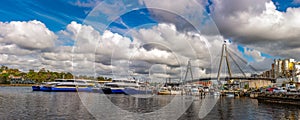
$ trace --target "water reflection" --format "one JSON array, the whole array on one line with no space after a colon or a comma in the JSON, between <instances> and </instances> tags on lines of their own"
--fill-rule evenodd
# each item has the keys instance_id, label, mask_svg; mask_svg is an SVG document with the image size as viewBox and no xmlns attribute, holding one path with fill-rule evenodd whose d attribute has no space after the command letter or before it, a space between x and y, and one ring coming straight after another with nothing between
<instances>
[{"instance_id":1,"label":"water reflection","mask_svg":"<svg viewBox=\"0 0 300 120\"><path fill-rule=\"evenodd\" d=\"M180 120L191 119L199 119L199 114L205 109L204 105L206 102L199 97L194 97L192 103L191 98L184 97L164 96L155 96L151 98L141 98L123 95L106 95L95 93L82 93L56 92L32 92L30 87L0 87L0 119L173 119L171 120L179 118ZM242 98L234 99L236 98L228 98L224 97L219 99L217 103L208 115L202 119L206 120L215 119L227 120L228 119L287 119L296 120L300 119L300 111L299 106L291 106L274 104L258 103L256 99ZM173 110L168 108L171 101L177 106L172 106ZM183 111L185 111L181 114L174 114ZM112 104L108 104L107 101L111 101ZM210 101L215 99L206 99Z\"/></svg>"},{"instance_id":2,"label":"water reflection","mask_svg":"<svg viewBox=\"0 0 300 120\"><path fill-rule=\"evenodd\" d=\"M299 118L299 113L300 109L296 106L284 105L272 104L258 103L256 99L242 98L234 99L236 98L228 98L224 97L226 98L221 98L214 108L204 119L220 119L224 120L231 119L260 119L291 119L298 120L300 117Z\"/></svg>"},{"instance_id":3,"label":"water reflection","mask_svg":"<svg viewBox=\"0 0 300 120\"><path fill-rule=\"evenodd\" d=\"M161 97L155 96L147 98L140 97L136 97L124 95L107 95L107 98L114 104L121 108L121 109L129 111L129 112L144 113L152 112L158 110L163 107L164 107L169 104L174 97L175 96L167 96ZM128 104L123 104L126 103Z\"/></svg>"},{"instance_id":4,"label":"water reflection","mask_svg":"<svg viewBox=\"0 0 300 120\"><path fill-rule=\"evenodd\" d=\"M31 88L0 87L0 92L1 99L0 104L0 118L7 119L95 119L85 108L81 103L80 99L76 93L62 93L40 92L31 92Z\"/></svg>"}]
</instances>

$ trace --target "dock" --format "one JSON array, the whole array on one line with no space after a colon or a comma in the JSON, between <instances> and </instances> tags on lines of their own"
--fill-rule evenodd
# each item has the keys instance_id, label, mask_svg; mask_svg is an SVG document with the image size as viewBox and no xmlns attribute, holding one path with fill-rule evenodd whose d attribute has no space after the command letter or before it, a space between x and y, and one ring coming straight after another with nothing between
<instances>
[{"instance_id":1,"label":"dock","mask_svg":"<svg viewBox=\"0 0 300 120\"><path fill-rule=\"evenodd\" d=\"M258 95L256 99L259 101L257 102L260 102L275 103L282 104L299 105L300 107L300 93L261 93L259 94Z\"/></svg>"}]
</instances>

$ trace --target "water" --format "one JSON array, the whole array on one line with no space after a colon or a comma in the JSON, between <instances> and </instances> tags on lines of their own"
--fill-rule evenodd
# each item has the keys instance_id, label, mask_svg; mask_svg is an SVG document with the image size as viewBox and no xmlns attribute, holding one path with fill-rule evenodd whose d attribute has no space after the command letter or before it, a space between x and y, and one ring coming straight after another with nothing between
<instances>
[{"instance_id":1,"label":"water","mask_svg":"<svg viewBox=\"0 0 300 120\"><path fill-rule=\"evenodd\" d=\"M178 119L182 120L191 119L199 119L199 116L203 110L209 110L209 108L201 108L204 104L209 107L210 105L205 102L205 100L198 97L191 99L188 97L160 96L156 96L149 98L144 98L122 95L106 95L95 93L83 93L61 92L32 92L30 87L0 87L0 119L3 120L20 119L24 120L29 119L77 119L151 119ZM212 109L203 119L207 120L214 119L222 119L226 120L231 119L248 119L252 120L263 119L292 119L296 120L300 119L300 108L296 106L291 106L272 104L258 103L257 100L248 98L225 98L216 99L217 101L215 105ZM207 101L212 101L212 99Z\"/></svg>"}]
</instances>

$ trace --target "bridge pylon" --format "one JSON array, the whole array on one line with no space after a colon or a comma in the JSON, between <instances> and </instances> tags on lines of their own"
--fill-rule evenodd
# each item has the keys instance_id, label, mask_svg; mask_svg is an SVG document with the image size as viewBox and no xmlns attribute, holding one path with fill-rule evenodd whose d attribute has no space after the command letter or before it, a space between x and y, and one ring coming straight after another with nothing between
<instances>
[{"instance_id":1,"label":"bridge pylon","mask_svg":"<svg viewBox=\"0 0 300 120\"><path fill-rule=\"evenodd\" d=\"M193 80L194 80L193 77L192 68L191 64L191 60L188 60L187 69L186 70L185 77L183 82L186 82L187 81L187 77L189 71L192 79Z\"/></svg>"},{"instance_id":2,"label":"bridge pylon","mask_svg":"<svg viewBox=\"0 0 300 120\"><path fill-rule=\"evenodd\" d=\"M228 72L230 79L232 76L232 74L229 61L228 60L229 53L228 52L226 42L225 40L222 46L222 50L220 62L218 70L217 80L220 81L220 75L222 67L223 59L224 58L225 58L228 71Z\"/></svg>"}]
</instances>

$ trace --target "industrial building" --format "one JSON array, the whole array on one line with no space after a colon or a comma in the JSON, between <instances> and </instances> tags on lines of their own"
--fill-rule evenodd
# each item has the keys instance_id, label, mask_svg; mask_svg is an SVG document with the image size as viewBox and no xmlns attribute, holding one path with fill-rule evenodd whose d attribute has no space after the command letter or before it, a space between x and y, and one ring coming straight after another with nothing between
<instances>
[{"instance_id":1,"label":"industrial building","mask_svg":"<svg viewBox=\"0 0 300 120\"><path fill-rule=\"evenodd\" d=\"M297 86L300 86L300 61L295 61L295 59L275 59L271 69L262 73L261 76L264 77L269 77L279 79L286 79L285 82L292 82L299 85Z\"/></svg>"}]
</instances>

